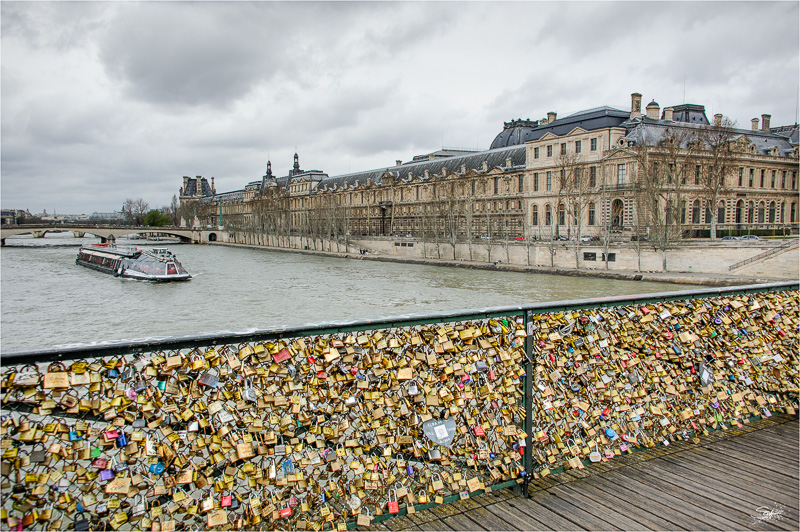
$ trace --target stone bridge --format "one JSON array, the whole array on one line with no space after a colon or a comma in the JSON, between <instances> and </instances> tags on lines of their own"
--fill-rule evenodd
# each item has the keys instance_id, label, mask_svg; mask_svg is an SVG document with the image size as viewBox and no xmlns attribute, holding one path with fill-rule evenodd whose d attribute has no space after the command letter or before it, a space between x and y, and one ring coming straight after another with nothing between
<instances>
[{"instance_id":1,"label":"stone bridge","mask_svg":"<svg viewBox=\"0 0 800 532\"><path fill-rule=\"evenodd\" d=\"M96 235L103 242L114 242L117 238L139 233L155 234L178 237L182 242L197 243L206 243L221 240L221 230L209 228L194 228L166 226L162 227L153 227L122 225L105 225L71 224L38 224L16 225L5 225L0 228L0 245L5 246L7 237L23 234L31 234L36 238L42 238L49 232L56 232L71 231L77 238L81 238L86 234Z\"/></svg>"}]
</instances>

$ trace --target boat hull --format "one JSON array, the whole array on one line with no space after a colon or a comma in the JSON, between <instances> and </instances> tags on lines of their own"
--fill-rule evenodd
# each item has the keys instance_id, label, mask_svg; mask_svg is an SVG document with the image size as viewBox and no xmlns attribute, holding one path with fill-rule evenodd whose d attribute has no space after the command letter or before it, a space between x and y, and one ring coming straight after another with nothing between
<instances>
[{"instance_id":1,"label":"boat hull","mask_svg":"<svg viewBox=\"0 0 800 532\"><path fill-rule=\"evenodd\" d=\"M166 249L147 251L143 251L136 248L117 248L113 246L93 245L81 247L76 260L76 264L101 272L124 278L153 282L165 282L186 281L191 279L191 275L186 272L174 256Z\"/></svg>"}]
</instances>

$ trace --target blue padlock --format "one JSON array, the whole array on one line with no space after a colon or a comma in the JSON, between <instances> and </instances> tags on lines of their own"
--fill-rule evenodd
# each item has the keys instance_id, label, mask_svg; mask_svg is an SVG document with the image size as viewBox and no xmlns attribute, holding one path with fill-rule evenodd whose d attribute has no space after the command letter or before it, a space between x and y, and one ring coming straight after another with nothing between
<instances>
[{"instance_id":1,"label":"blue padlock","mask_svg":"<svg viewBox=\"0 0 800 532\"><path fill-rule=\"evenodd\" d=\"M69 433L69 440L73 442L82 440L81 439L81 437L76 430L71 430Z\"/></svg>"},{"instance_id":2,"label":"blue padlock","mask_svg":"<svg viewBox=\"0 0 800 532\"><path fill-rule=\"evenodd\" d=\"M606 436L611 439L615 439L617 436L616 432L611 428L610 427L605 429Z\"/></svg>"},{"instance_id":3,"label":"blue padlock","mask_svg":"<svg viewBox=\"0 0 800 532\"><path fill-rule=\"evenodd\" d=\"M159 391L165 391L166 381L157 381L156 384L157 389L161 390Z\"/></svg>"},{"instance_id":4,"label":"blue padlock","mask_svg":"<svg viewBox=\"0 0 800 532\"><path fill-rule=\"evenodd\" d=\"M112 369L109 369L106 375L110 378L115 378L119 376L119 372L114 368L110 368Z\"/></svg>"},{"instance_id":5,"label":"blue padlock","mask_svg":"<svg viewBox=\"0 0 800 532\"><path fill-rule=\"evenodd\" d=\"M128 443L127 436L123 433L121 433L117 439L116 441L117 447L122 448L120 447L125 447Z\"/></svg>"},{"instance_id":6,"label":"blue padlock","mask_svg":"<svg viewBox=\"0 0 800 532\"><path fill-rule=\"evenodd\" d=\"M413 475L414 473L414 469L412 465L408 464L406 467L406 471L407 475Z\"/></svg>"},{"instance_id":7,"label":"blue padlock","mask_svg":"<svg viewBox=\"0 0 800 532\"><path fill-rule=\"evenodd\" d=\"M149 469L151 474L159 475L164 472L165 468L164 464L160 462L158 462L158 463L150 465Z\"/></svg>"}]
</instances>

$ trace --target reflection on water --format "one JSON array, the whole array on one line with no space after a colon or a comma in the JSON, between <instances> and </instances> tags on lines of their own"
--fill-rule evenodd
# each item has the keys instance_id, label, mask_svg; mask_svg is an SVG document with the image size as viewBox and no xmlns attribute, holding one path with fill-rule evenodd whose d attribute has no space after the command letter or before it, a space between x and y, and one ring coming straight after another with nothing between
<instances>
[{"instance_id":1,"label":"reflection on water","mask_svg":"<svg viewBox=\"0 0 800 532\"><path fill-rule=\"evenodd\" d=\"M150 246L169 247L194 277L190 282L157 284L121 279L75 265L76 248L65 246L95 239L73 239L71 234L60 234L41 239L19 237L7 240L8 246L2 249L1 319L3 352L59 345L194 334L219 331L242 331L291 325L412 313L434 312L680 289L680 285L466 269L332 258L217 246L182 245L153 242ZM137 241L129 243L141 247L148 245Z\"/></svg>"}]
</instances>

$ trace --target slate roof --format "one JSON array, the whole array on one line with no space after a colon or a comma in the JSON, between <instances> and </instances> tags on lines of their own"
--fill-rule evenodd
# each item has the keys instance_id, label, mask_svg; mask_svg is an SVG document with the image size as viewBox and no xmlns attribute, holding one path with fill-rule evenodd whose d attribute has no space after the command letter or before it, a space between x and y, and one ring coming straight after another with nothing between
<instances>
[{"instance_id":1,"label":"slate roof","mask_svg":"<svg viewBox=\"0 0 800 532\"><path fill-rule=\"evenodd\" d=\"M186 189L183 193L184 196L195 196L197 193L197 182L200 181L202 189L202 195L205 196L211 195L212 193L210 185L205 178L189 178L187 184Z\"/></svg>"},{"instance_id":2,"label":"slate roof","mask_svg":"<svg viewBox=\"0 0 800 532\"><path fill-rule=\"evenodd\" d=\"M635 145L655 145L659 143L668 129L673 129L677 127L697 130L701 128L704 124L678 122L662 120L653 120L645 116L625 123L628 130L624 140L631 142ZM783 135L766 131L756 130L735 129L736 134L734 140L744 137L748 138L756 148L756 154L767 155L774 147L778 147L780 156L788 157L794 149L789 138Z\"/></svg>"},{"instance_id":3,"label":"slate roof","mask_svg":"<svg viewBox=\"0 0 800 532\"><path fill-rule=\"evenodd\" d=\"M630 118L630 112L606 106L603 106L575 113L556 120L548 124L541 124L534 126L526 121L514 121L505 124L504 130L496 136L491 145L491 149L523 144L529 141L538 139L548 132L560 136L570 132L576 127L580 127L588 131L618 126Z\"/></svg>"},{"instance_id":4,"label":"slate roof","mask_svg":"<svg viewBox=\"0 0 800 532\"><path fill-rule=\"evenodd\" d=\"M423 177L426 169L430 180L435 174L441 175L443 168L447 168L448 173L460 172L463 164L466 170L474 169L480 171L485 160L489 169L496 167L506 168L506 159L511 158L511 168L525 168L525 146L512 146L510 147L472 153L465 155L407 163L397 166L388 166L372 170L328 177L322 180L317 189L324 187L333 188L351 187L357 183L364 186L368 180L375 184L380 184L384 175L387 171L397 180L407 180L409 172L415 177Z\"/></svg>"}]
</instances>

